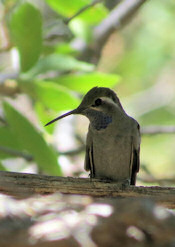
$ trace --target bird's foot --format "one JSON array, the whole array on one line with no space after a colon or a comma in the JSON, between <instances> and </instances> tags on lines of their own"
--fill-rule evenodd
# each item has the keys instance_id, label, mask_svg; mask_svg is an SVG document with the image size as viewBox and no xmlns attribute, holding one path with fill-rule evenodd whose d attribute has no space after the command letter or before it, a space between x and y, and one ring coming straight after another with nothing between
<instances>
[{"instance_id":1,"label":"bird's foot","mask_svg":"<svg viewBox=\"0 0 175 247\"><path fill-rule=\"evenodd\" d=\"M126 179L122 181L121 182L121 188L124 189L130 186L130 179Z\"/></svg>"}]
</instances>

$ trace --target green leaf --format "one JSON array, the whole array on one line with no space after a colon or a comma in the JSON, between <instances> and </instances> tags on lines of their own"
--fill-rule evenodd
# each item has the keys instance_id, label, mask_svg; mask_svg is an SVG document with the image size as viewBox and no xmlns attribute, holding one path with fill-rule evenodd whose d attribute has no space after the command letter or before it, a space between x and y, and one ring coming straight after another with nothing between
<instances>
[{"instance_id":1,"label":"green leaf","mask_svg":"<svg viewBox=\"0 0 175 247\"><path fill-rule=\"evenodd\" d=\"M92 37L92 29L87 23L83 21L79 18L77 18L73 19L70 23L69 26L71 30L75 36L80 38L86 41L86 42L90 42Z\"/></svg>"},{"instance_id":2,"label":"green leaf","mask_svg":"<svg viewBox=\"0 0 175 247\"><path fill-rule=\"evenodd\" d=\"M73 57L66 55L53 54L39 60L37 64L29 71L25 74L23 74L23 78L30 78L35 76L39 74L45 73L49 71L57 71L62 72L72 70L79 70L88 72L93 70L94 69L94 65L84 62L79 61Z\"/></svg>"},{"instance_id":3,"label":"green leaf","mask_svg":"<svg viewBox=\"0 0 175 247\"><path fill-rule=\"evenodd\" d=\"M91 3L91 0L73 0L75 1L69 0L64 1L60 0L46 0L47 4L54 10L58 13L66 17L70 17L76 13L79 9L88 4Z\"/></svg>"},{"instance_id":4,"label":"green leaf","mask_svg":"<svg viewBox=\"0 0 175 247\"><path fill-rule=\"evenodd\" d=\"M174 112L169 110L167 106L160 106L159 108L153 109L146 113L140 116L140 124L149 125L168 125L166 126L175 124L174 123Z\"/></svg>"},{"instance_id":5,"label":"green leaf","mask_svg":"<svg viewBox=\"0 0 175 247\"><path fill-rule=\"evenodd\" d=\"M46 106L40 101L36 101L35 104L35 111L39 120L43 126L43 123L48 123L53 117L53 116L57 114L58 116L58 113L52 110L47 108L46 110ZM50 134L52 134L55 128L54 123L52 126L52 124L48 126L47 125L46 131Z\"/></svg>"},{"instance_id":6,"label":"green leaf","mask_svg":"<svg viewBox=\"0 0 175 247\"><path fill-rule=\"evenodd\" d=\"M58 164L57 160L57 156L53 149L47 144L42 136L26 118L22 115L17 110L13 108L13 106L6 102L4 102L4 107L6 118L10 126L10 128L13 133L19 141L21 145L26 150L33 156L36 162L41 169L49 174L56 175L61 175L61 170Z\"/></svg>"},{"instance_id":7,"label":"green leaf","mask_svg":"<svg viewBox=\"0 0 175 247\"><path fill-rule=\"evenodd\" d=\"M10 23L10 29L12 38L19 51L20 57L21 68L23 72L29 70L37 61L40 55L41 50L42 46L42 22L41 15L38 9L37 10L34 6L29 3L23 3L13 12Z\"/></svg>"},{"instance_id":8,"label":"green leaf","mask_svg":"<svg viewBox=\"0 0 175 247\"><path fill-rule=\"evenodd\" d=\"M60 0L54 1L56 0L46 0L46 1L50 7L58 13L68 18L69 18L76 14L79 10L88 5L92 3L92 0L77 0L71 1L73 0L68 0L64 1ZM103 4L98 3L88 8L77 17L80 18L89 24L95 24L99 23L102 19L106 17L108 11L107 10Z\"/></svg>"},{"instance_id":9,"label":"green leaf","mask_svg":"<svg viewBox=\"0 0 175 247\"><path fill-rule=\"evenodd\" d=\"M3 164L2 164L0 160L0 171L7 171L7 170Z\"/></svg>"},{"instance_id":10,"label":"green leaf","mask_svg":"<svg viewBox=\"0 0 175 247\"><path fill-rule=\"evenodd\" d=\"M75 90L79 92L84 93L91 89L91 88L96 86L107 87L112 87L118 83L120 79L120 78L118 75L114 74L94 73L88 73L90 74L76 75L68 75L59 77L56 81L57 82L62 85L67 87L72 90Z\"/></svg>"},{"instance_id":11,"label":"green leaf","mask_svg":"<svg viewBox=\"0 0 175 247\"><path fill-rule=\"evenodd\" d=\"M21 151L22 149L22 148L15 136L10 130L9 128L5 127L1 127L0 130L0 146L5 147L6 149L6 147L17 151ZM0 158L2 159L11 158L9 157L14 157L13 155L3 151L0 148Z\"/></svg>"},{"instance_id":12,"label":"green leaf","mask_svg":"<svg viewBox=\"0 0 175 247\"><path fill-rule=\"evenodd\" d=\"M71 47L72 46L68 43L64 42L61 43L61 41L55 48L55 52L59 54L62 53L60 54L65 54L76 55L77 53L77 51Z\"/></svg>"},{"instance_id":13,"label":"green leaf","mask_svg":"<svg viewBox=\"0 0 175 247\"><path fill-rule=\"evenodd\" d=\"M60 111L65 110L72 109L78 106L79 102L79 100L73 95L71 91L66 88L59 85L53 82L49 81L40 81L35 83L35 92L37 96L37 97L43 104L44 105L51 109L56 111Z\"/></svg>"},{"instance_id":14,"label":"green leaf","mask_svg":"<svg viewBox=\"0 0 175 247\"><path fill-rule=\"evenodd\" d=\"M89 8L84 12L77 17L78 18L79 18L89 25L96 25L106 17L108 13L108 11L104 5L99 3L99 4L94 5L94 6ZM74 20L77 18L72 19Z\"/></svg>"}]
</instances>

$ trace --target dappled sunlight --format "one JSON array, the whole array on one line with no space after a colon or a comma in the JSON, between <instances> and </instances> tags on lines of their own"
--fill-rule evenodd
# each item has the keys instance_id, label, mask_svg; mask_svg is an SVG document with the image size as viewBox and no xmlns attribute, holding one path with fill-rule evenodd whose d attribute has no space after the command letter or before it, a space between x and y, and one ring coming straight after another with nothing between
<instances>
[{"instance_id":1,"label":"dappled sunlight","mask_svg":"<svg viewBox=\"0 0 175 247\"><path fill-rule=\"evenodd\" d=\"M60 194L53 194L53 195L38 197L29 198L24 200L16 200L11 197L3 195L0 196L0 219L10 216L15 218L18 217L24 221L30 218L30 222L28 230L29 243L34 244L38 242L52 241L56 241L68 239L73 239L82 246L96 246L93 241L91 237L91 232L93 228L97 225L99 221L98 217L103 217L108 218L113 212L113 208L111 205L104 203L94 203L90 197L84 196L79 196L75 195L70 197L68 196L63 196Z\"/></svg>"},{"instance_id":2,"label":"dappled sunlight","mask_svg":"<svg viewBox=\"0 0 175 247\"><path fill-rule=\"evenodd\" d=\"M173 213L147 199L121 199L117 198L112 200L107 198L100 200L88 196L70 195L64 195L56 193L51 195L30 197L29 199L17 200L12 197L4 195L0 195L0 236L1 246L8 246L9 241L14 243L15 247L17 242L21 246L39 246L43 244L53 244L53 246L82 246L86 247L109 246L115 246L116 242L121 246L134 246L140 243L146 246L153 241L159 246L170 246L165 244L174 243L175 217Z\"/></svg>"},{"instance_id":3,"label":"dappled sunlight","mask_svg":"<svg viewBox=\"0 0 175 247\"><path fill-rule=\"evenodd\" d=\"M29 230L30 235L30 239L33 243L37 240L56 240L74 237L83 247L85 242L87 246L95 246L91 238L90 234L93 227L98 223L98 218L95 216L108 217L112 214L113 210L111 205L106 204L96 203L94 204L90 204L85 206L84 210L77 211L67 208L66 208L59 212L55 209L51 214L43 215L37 217L36 222ZM78 197L74 196L76 198L72 197L74 203L80 203L77 201ZM84 202L81 199L81 203Z\"/></svg>"},{"instance_id":4,"label":"dappled sunlight","mask_svg":"<svg viewBox=\"0 0 175 247\"><path fill-rule=\"evenodd\" d=\"M170 215L170 214L167 209L164 208L160 206L155 206L154 211L153 210L154 216L158 219L163 220L168 218Z\"/></svg>"},{"instance_id":5,"label":"dappled sunlight","mask_svg":"<svg viewBox=\"0 0 175 247\"><path fill-rule=\"evenodd\" d=\"M105 204L92 204L88 206L87 207L86 212L89 214L98 215L104 217L108 217L113 213L113 209L112 206Z\"/></svg>"},{"instance_id":6,"label":"dappled sunlight","mask_svg":"<svg viewBox=\"0 0 175 247\"><path fill-rule=\"evenodd\" d=\"M137 227L133 226L129 226L127 229L126 234L127 232L128 237L131 237L139 241L143 241L145 239L145 235L142 230L141 230Z\"/></svg>"}]
</instances>

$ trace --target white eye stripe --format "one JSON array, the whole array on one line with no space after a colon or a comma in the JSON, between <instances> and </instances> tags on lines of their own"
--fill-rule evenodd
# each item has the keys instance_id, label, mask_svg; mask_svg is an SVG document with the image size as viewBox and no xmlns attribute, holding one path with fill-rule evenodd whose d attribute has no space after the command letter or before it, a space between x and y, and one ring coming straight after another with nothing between
<instances>
[{"instance_id":1,"label":"white eye stripe","mask_svg":"<svg viewBox=\"0 0 175 247\"><path fill-rule=\"evenodd\" d=\"M100 98L102 101L112 104L110 103L115 104L115 103L111 98L107 97L100 97ZM94 108L98 111L103 111L102 107L103 108L104 107L98 106L94 106L91 108L95 109Z\"/></svg>"},{"instance_id":2,"label":"white eye stripe","mask_svg":"<svg viewBox=\"0 0 175 247\"><path fill-rule=\"evenodd\" d=\"M102 100L108 102L108 103L112 103L115 104L115 103L111 98L107 97L101 97Z\"/></svg>"}]
</instances>

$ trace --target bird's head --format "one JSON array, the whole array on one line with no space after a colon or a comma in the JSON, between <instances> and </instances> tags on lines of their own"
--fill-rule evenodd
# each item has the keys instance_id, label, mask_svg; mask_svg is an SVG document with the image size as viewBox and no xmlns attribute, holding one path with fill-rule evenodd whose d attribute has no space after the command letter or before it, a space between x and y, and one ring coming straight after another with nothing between
<instances>
[{"instance_id":1,"label":"bird's head","mask_svg":"<svg viewBox=\"0 0 175 247\"><path fill-rule=\"evenodd\" d=\"M111 116L116 107L119 111L124 112L124 111L120 102L115 92L112 90L108 88L104 87L95 87L88 91L87 93L83 98L81 103L80 104L77 108L62 115L49 122L44 126L46 126L69 115L76 114L80 114L85 116L89 118L90 121L100 114L100 115Z\"/></svg>"}]
</instances>

